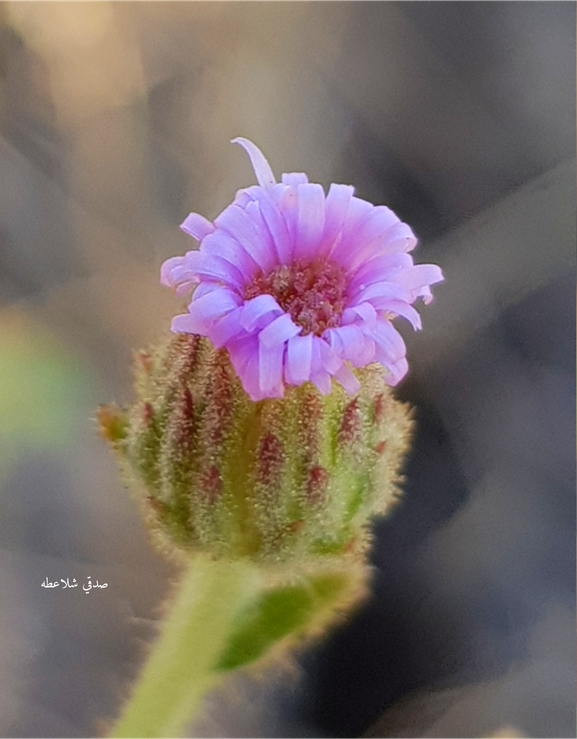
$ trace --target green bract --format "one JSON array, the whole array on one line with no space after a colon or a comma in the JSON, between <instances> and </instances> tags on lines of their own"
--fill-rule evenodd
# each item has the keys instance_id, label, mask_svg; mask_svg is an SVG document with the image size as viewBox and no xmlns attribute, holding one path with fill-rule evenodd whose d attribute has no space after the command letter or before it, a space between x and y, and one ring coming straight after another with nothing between
<instances>
[{"instance_id":1,"label":"green bract","mask_svg":"<svg viewBox=\"0 0 577 739\"><path fill-rule=\"evenodd\" d=\"M299 563L309 566L335 557L358 560L366 549L368 520L372 515L385 513L398 497L399 467L407 447L411 424L407 407L394 399L382 376L382 368L375 364L356 371L362 389L352 398L335 382L329 396L322 396L311 383L289 388L284 398L253 402L243 389L224 349L216 351L205 337L180 334L155 351L136 354L136 403L124 413L108 405L100 409L99 419L103 435L112 443L129 484L140 493L148 523L163 546L189 553L201 552L213 558L246 559L267 564Z\"/></svg>"}]
</instances>

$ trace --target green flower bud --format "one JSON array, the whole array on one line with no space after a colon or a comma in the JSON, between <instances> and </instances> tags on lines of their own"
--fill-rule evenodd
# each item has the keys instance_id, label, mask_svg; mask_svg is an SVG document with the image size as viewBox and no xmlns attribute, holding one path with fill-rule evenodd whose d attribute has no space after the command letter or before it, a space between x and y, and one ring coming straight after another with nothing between
<instances>
[{"instance_id":1,"label":"green flower bud","mask_svg":"<svg viewBox=\"0 0 577 739\"><path fill-rule=\"evenodd\" d=\"M207 338L181 333L151 353L140 352L135 357L137 402L124 413L108 405L99 411L101 433L113 446L129 484L139 493L149 525L163 548L190 554L201 553L215 559L245 559L269 565L298 565L301 572L344 561L361 563L369 539L368 524L372 515L386 513L398 498L399 470L408 445L411 423L407 406L395 400L382 378L382 368L377 363L355 371L362 388L353 399L335 382L331 394L323 396L311 383L289 388L282 399L251 400L244 390L224 350L215 350Z\"/></svg>"}]
</instances>

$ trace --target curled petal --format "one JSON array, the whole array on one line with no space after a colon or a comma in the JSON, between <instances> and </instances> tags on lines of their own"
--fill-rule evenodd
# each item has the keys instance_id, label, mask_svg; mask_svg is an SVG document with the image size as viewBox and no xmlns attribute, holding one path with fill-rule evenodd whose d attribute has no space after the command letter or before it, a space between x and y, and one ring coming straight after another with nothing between
<instances>
[{"instance_id":1,"label":"curled petal","mask_svg":"<svg viewBox=\"0 0 577 739\"><path fill-rule=\"evenodd\" d=\"M270 234L261 227L248 213L249 203L245 209L233 204L224 210L215 220L215 224L229 233L244 249L262 270L267 271L271 269L275 261L275 256L270 244Z\"/></svg>"},{"instance_id":2,"label":"curled petal","mask_svg":"<svg viewBox=\"0 0 577 739\"><path fill-rule=\"evenodd\" d=\"M360 382L351 370L343 363L338 370L334 373L334 377L345 389L350 395L354 395L358 393L361 387Z\"/></svg>"},{"instance_id":3,"label":"curled petal","mask_svg":"<svg viewBox=\"0 0 577 739\"><path fill-rule=\"evenodd\" d=\"M361 289L366 286L375 282L392 279L399 269L405 269L413 267L413 261L410 255L403 253L395 253L391 254L380 254L363 263L354 273L349 285L349 290Z\"/></svg>"},{"instance_id":4,"label":"curled petal","mask_svg":"<svg viewBox=\"0 0 577 739\"><path fill-rule=\"evenodd\" d=\"M290 239L291 247L291 259L292 257L292 250L297 234L298 204L298 189L288 186L282 191L282 195L278 201L278 207L286 224Z\"/></svg>"},{"instance_id":5,"label":"curled petal","mask_svg":"<svg viewBox=\"0 0 577 739\"><path fill-rule=\"evenodd\" d=\"M395 316L401 316L410 322L414 330L420 330L422 327L421 319L419 313L410 305L402 301L394 300L389 300L387 301L383 301L380 305L380 309Z\"/></svg>"},{"instance_id":6,"label":"curled petal","mask_svg":"<svg viewBox=\"0 0 577 739\"><path fill-rule=\"evenodd\" d=\"M298 210L296 236L293 255L295 259L314 259L323 232L325 217L325 197L322 187L317 184L300 184L298 188Z\"/></svg>"},{"instance_id":7,"label":"curled petal","mask_svg":"<svg viewBox=\"0 0 577 739\"><path fill-rule=\"evenodd\" d=\"M285 221L278 207L266 191L261 190L261 194L258 198L260 212L265 222L272 239L277 259L279 264L288 264L291 258L292 250L291 238Z\"/></svg>"},{"instance_id":8,"label":"curled petal","mask_svg":"<svg viewBox=\"0 0 577 739\"><path fill-rule=\"evenodd\" d=\"M370 301L377 310L379 307L379 300L388 299L395 299L411 303L409 291L395 282L384 281L371 284L354 296L355 302L360 303Z\"/></svg>"},{"instance_id":9,"label":"curled petal","mask_svg":"<svg viewBox=\"0 0 577 739\"><path fill-rule=\"evenodd\" d=\"M243 310L242 306L236 308L214 323L209 332L209 337L214 346L218 349L222 347L246 333L240 323L240 314Z\"/></svg>"},{"instance_id":10,"label":"curled petal","mask_svg":"<svg viewBox=\"0 0 577 739\"><path fill-rule=\"evenodd\" d=\"M272 296L264 294L256 297L245 303L239 318L240 325L247 331L251 332L258 328L263 328L262 321L265 318L271 319L268 322L274 317L282 314L283 312L281 308Z\"/></svg>"},{"instance_id":11,"label":"curled petal","mask_svg":"<svg viewBox=\"0 0 577 739\"><path fill-rule=\"evenodd\" d=\"M354 305L344 310L342 316L342 324L345 325L361 320L366 327L370 328L375 325L377 318L377 313L372 304L368 302L364 302L357 305Z\"/></svg>"},{"instance_id":12,"label":"curled petal","mask_svg":"<svg viewBox=\"0 0 577 739\"><path fill-rule=\"evenodd\" d=\"M432 301L433 297L430 288L427 286L425 286L418 291L417 296L422 298L424 303L428 304Z\"/></svg>"},{"instance_id":13,"label":"curled petal","mask_svg":"<svg viewBox=\"0 0 577 739\"><path fill-rule=\"evenodd\" d=\"M323 369L311 376L311 381L317 388L322 395L329 395L332 389L332 383L330 374Z\"/></svg>"},{"instance_id":14,"label":"curled petal","mask_svg":"<svg viewBox=\"0 0 577 739\"><path fill-rule=\"evenodd\" d=\"M242 208L245 208L248 203L254 198L251 197L250 190L251 188L244 188L236 192L235 198L233 202L234 205L237 205ZM255 186L255 188L264 192L263 188Z\"/></svg>"},{"instance_id":15,"label":"curled petal","mask_svg":"<svg viewBox=\"0 0 577 739\"><path fill-rule=\"evenodd\" d=\"M245 390L253 401L257 401L262 399L259 378L259 363L258 338L253 335L249 335L232 342L227 347L232 364Z\"/></svg>"},{"instance_id":16,"label":"curled petal","mask_svg":"<svg viewBox=\"0 0 577 739\"><path fill-rule=\"evenodd\" d=\"M341 246L342 255L339 260L341 264L351 270L354 269L379 253L378 241L389 233L395 224L400 223L398 218L387 206L375 206L372 211L368 211L368 215L359 225L354 227L343 234L343 242Z\"/></svg>"},{"instance_id":17,"label":"curled petal","mask_svg":"<svg viewBox=\"0 0 577 739\"><path fill-rule=\"evenodd\" d=\"M240 145L245 150L249 157L255 173L259 185L265 189L274 186L276 180L268 162L258 147L248 140L242 137L237 137L230 142L235 143Z\"/></svg>"},{"instance_id":18,"label":"curled petal","mask_svg":"<svg viewBox=\"0 0 577 739\"><path fill-rule=\"evenodd\" d=\"M265 346L263 342L260 342L258 355L259 359L259 382L261 398L272 397L282 397L284 393L283 382L283 361L285 349L285 344L280 344L270 347Z\"/></svg>"},{"instance_id":19,"label":"curled petal","mask_svg":"<svg viewBox=\"0 0 577 739\"><path fill-rule=\"evenodd\" d=\"M395 252L408 252L413 250L417 244L417 240L409 226L402 222L400 222L395 225L385 234L376 241L377 247L390 253Z\"/></svg>"},{"instance_id":20,"label":"curled petal","mask_svg":"<svg viewBox=\"0 0 577 739\"><path fill-rule=\"evenodd\" d=\"M308 178L305 173L283 173L281 179L282 183L295 188L302 184L308 183Z\"/></svg>"},{"instance_id":21,"label":"curled petal","mask_svg":"<svg viewBox=\"0 0 577 739\"><path fill-rule=\"evenodd\" d=\"M430 285L443 281L443 275L441 269L436 265L423 264L425 265L417 265L408 270L404 270L397 275L396 281L411 293L411 303L419 297L423 297L426 304L433 298L429 289Z\"/></svg>"},{"instance_id":22,"label":"curled petal","mask_svg":"<svg viewBox=\"0 0 577 739\"><path fill-rule=\"evenodd\" d=\"M332 375L337 371L342 364L343 361L327 342L321 338L316 341L320 351L320 358L321 368Z\"/></svg>"},{"instance_id":23,"label":"curled petal","mask_svg":"<svg viewBox=\"0 0 577 739\"><path fill-rule=\"evenodd\" d=\"M333 249L338 238L341 233L351 199L353 198L354 188L351 186L335 184L331 184L325 203L325 225L321 242L319 246L318 257L326 257Z\"/></svg>"},{"instance_id":24,"label":"curled petal","mask_svg":"<svg viewBox=\"0 0 577 739\"><path fill-rule=\"evenodd\" d=\"M240 270L246 279L250 279L259 270L259 266L241 245L232 236L221 230L220 230L204 238L200 251L203 253L210 254L225 259Z\"/></svg>"},{"instance_id":25,"label":"curled petal","mask_svg":"<svg viewBox=\"0 0 577 739\"><path fill-rule=\"evenodd\" d=\"M396 386L406 375L408 371L408 364L406 358L403 357L393 363L389 362L390 363L382 362L388 371L385 376L385 381L391 386Z\"/></svg>"},{"instance_id":26,"label":"curled petal","mask_svg":"<svg viewBox=\"0 0 577 739\"><path fill-rule=\"evenodd\" d=\"M215 226L205 218L199 214L195 213L190 213L188 217L183 222L180 227L183 231L199 241L200 241L215 230Z\"/></svg>"},{"instance_id":27,"label":"curled petal","mask_svg":"<svg viewBox=\"0 0 577 739\"><path fill-rule=\"evenodd\" d=\"M361 351L353 358L349 359L349 362L356 367L363 367L375 361L376 348L376 344L373 338L370 335L364 334L364 344Z\"/></svg>"},{"instance_id":28,"label":"curled petal","mask_svg":"<svg viewBox=\"0 0 577 739\"><path fill-rule=\"evenodd\" d=\"M199 277L188 265L185 257L174 257L168 259L162 264L160 278L161 284L174 289L179 295L183 295L189 292L199 281Z\"/></svg>"},{"instance_id":29,"label":"curled petal","mask_svg":"<svg viewBox=\"0 0 577 739\"><path fill-rule=\"evenodd\" d=\"M193 298L189 306L186 332L207 335L214 321L231 311L240 305L241 299L232 291L222 288L223 289L213 291L197 299ZM174 322L172 331L179 332L174 327Z\"/></svg>"},{"instance_id":30,"label":"curled petal","mask_svg":"<svg viewBox=\"0 0 577 739\"><path fill-rule=\"evenodd\" d=\"M365 340L364 334L361 328L357 325L352 325L344 326L337 328L327 330L323 336L329 340L332 349L342 358L352 360L362 352L364 348Z\"/></svg>"},{"instance_id":31,"label":"curled petal","mask_svg":"<svg viewBox=\"0 0 577 739\"><path fill-rule=\"evenodd\" d=\"M201 278L205 278L212 281L219 281L238 290L242 290L246 280L240 270L229 261L221 257L206 252L198 251L187 253L185 260L186 268L192 273Z\"/></svg>"},{"instance_id":32,"label":"curled petal","mask_svg":"<svg viewBox=\"0 0 577 739\"><path fill-rule=\"evenodd\" d=\"M342 237L335 245L330 255L332 260L346 268L351 255L351 244L350 239L354 238L354 234L360 227L374 209L373 205L357 197L352 197L349 202L344 222L342 228Z\"/></svg>"},{"instance_id":33,"label":"curled petal","mask_svg":"<svg viewBox=\"0 0 577 739\"><path fill-rule=\"evenodd\" d=\"M192 334L197 333L195 319L188 313L184 314L178 315L172 319L171 326L171 331L174 333L190 333Z\"/></svg>"},{"instance_id":34,"label":"curled petal","mask_svg":"<svg viewBox=\"0 0 577 739\"><path fill-rule=\"evenodd\" d=\"M382 361L383 364L391 363L396 363L398 360L406 355L406 346L401 336L389 322L380 320L371 335L375 341L380 359L378 356L376 361ZM381 360L386 357L387 363Z\"/></svg>"},{"instance_id":35,"label":"curled petal","mask_svg":"<svg viewBox=\"0 0 577 739\"><path fill-rule=\"evenodd\" d=\"M302 328L293 322L289 315L285 313L275 319L262 330L259 335L259 341L267 348L271 348L284 343L301 332Z\"/></svg>"},{"instance_id":36,"label":"curled petal","mask_svg":"<svg viewBox=\"0 0 577 739\"><path fill-rule=\"evenodd\" d=\"M311 375L311 367L313 347L313 335L309 334L305 336L294 336L288 340L285 368L285 378L288 384L300 385L309 380Z\"/></svg>"},{"instance_id":37,"label":"curled petal","mask_svg":"<svg viewBox=\"0 0 577 739\"><path fill-rule=\"evenodd\" d=\"M204 280L195 288L194 295L194 299L196 300L203 296L212 292L218 290L222 289L222 284L218 282L208 281L210 280Z\"/></svg>"}]
</instances>

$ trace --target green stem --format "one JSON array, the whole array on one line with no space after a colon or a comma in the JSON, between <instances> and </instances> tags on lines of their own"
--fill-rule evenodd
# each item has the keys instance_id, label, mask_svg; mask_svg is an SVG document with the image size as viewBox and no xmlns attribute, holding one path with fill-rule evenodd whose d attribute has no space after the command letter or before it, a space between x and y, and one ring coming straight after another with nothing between
<instances>
[{"instance_id":1,"label":"green stem","mask_svg":"<svg viewBox=\"0 0 577 739\"><path fill-rule=\"evenodd\" d=\"M198 709L202 698L224 675L214 670L234 626L235 618L259 591L260 579L256 568L245 562L217 562L199 557L192 563L181 584L180 590L163 625L161 635L124 711L123 715L111 733L112 737L180 737Z\"/></svg>"}]
</instances>

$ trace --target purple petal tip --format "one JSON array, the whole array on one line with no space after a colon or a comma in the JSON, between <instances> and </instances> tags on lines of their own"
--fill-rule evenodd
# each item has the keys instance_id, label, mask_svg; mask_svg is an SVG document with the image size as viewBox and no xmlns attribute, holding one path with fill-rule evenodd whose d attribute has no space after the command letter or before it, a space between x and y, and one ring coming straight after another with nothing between
<instances>
[{"instance_id":1,"label":"purple petal tip","mask_svg":"<svg viewBox=\"0 0 577 739\"><path fill-rule=\"evenodd\" d=\"M276 183L274 175L268 162L258 147L250 141L242 137L238 137L230 141L231 143L238 144L245 150L249 157L255 173L259 185L265 189L273 187Z\"/></svg>"}]
</instances>

